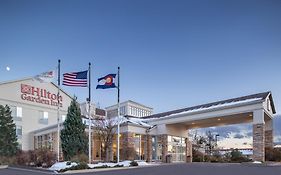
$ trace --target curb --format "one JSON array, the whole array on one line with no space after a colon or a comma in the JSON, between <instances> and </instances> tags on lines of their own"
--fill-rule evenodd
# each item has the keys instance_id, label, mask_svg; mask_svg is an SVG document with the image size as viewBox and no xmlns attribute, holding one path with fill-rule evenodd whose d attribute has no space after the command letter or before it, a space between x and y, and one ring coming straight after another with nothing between
<instances>
[{"instance_id":1,"label":"curb","mask_svg":"<svg viewBox=\"0 0 281 175\"><path fill-rule=\"evenodd\" d=\"M12 168L17 169L21 169L30 170L44 172L48 173L52 173L55 172L47 169L46 169L34 167L24 166L16 166L14 165L10 166L10 165L6 167L9 168L14 169Z\"/></svg>"},{"instance_id":2,"label":"curb","mask_svg":"<svg viewBox=\"0 0 281 175\"><path fill-rule=\"evenodd\" d=\"M61 173L58 174L72 174L83 173L96 172L111 171L121 170L130 169L139 168L137 167L120 167L116 168L103 168L91 169L75 170L71 170Z\"/></svg>"},{"instance_id":3,"label":"curb","mask_svg":"<svg viewBox=\"0 0 281 175\"><path fill-rule=\"evenodd\" d=\"M98 172L109 171L124 170L132 169L145 168L157 166L157 165L149 165L145 166L136 166L126 167L110 168L103 168L91 169L75 170L71 170L61 173L58 174L72 174L83 173Z\"/></svg>"}]
</instances>

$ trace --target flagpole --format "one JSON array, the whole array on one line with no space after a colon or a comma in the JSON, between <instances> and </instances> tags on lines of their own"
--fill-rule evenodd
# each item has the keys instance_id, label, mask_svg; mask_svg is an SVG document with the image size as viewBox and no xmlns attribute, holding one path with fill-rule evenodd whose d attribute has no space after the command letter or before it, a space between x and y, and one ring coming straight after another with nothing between
<instances>
[{"instance_id":1,"label":"flagpole","mask_svg":"<svg viewBox=\"0 0 281 175\"><path fill-rule=\"evenodd\" d=\"M89 67L88 71L89 75L89 92L88 103L89 107L88 105L88 109L89 125L88 123L89 129L88 127L89 132L88 130L89 135L88 138L89 136L88 140L89 138L88 143L89 145L88 150L89 156L88 154L89 160L89 164L91 164L91 122L92 124L91 117L91 64L89 61Z\"/></svg>"},{"instance_id":2,"label":"flagpole","mask_svg":"<svg viewBox=\"0 0 281 175\"><path fill-rule=\"evenodd\" d=\"M120 159L120 148L119 150L120 141L119 137L120 133L120 67L118 67L118 87L117 85L118 91L118 107L117 111L118 115L117 113L118 119L117 134L117 163L119 163Z\"/></svg>"},{"instance_id":3,"label":"flagpole","mask_svg":"<svg viewBox=\"0 0 281 175\"><path fill-rule=\"evenodd\" d=\"M59 124L60 118L60 64L61 60L59 58L58 63L58 93L57 98L58 102L57 107L57 160L59 163L60 157L60 122Z\"/></svg>"}]
</instances>

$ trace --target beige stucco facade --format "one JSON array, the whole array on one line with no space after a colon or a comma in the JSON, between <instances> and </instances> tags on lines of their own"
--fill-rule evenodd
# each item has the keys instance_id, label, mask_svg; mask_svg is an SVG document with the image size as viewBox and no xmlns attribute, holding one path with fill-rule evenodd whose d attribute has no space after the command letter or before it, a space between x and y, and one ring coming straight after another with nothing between
<instances>
[{"instance_id":1,"label":"beige stucco facade","mask_svg":"<svg viewBox=\"0 0 281 175\"><path fill-rule=\"evenodd\" d=\"M20 143L22 150L30 150L34 149L34 142L33 131L42 128L52 125L57 124L57 98L58 90L57 86L52 83L41 83L31 78L26 78L28 79L23 79L14 81L4 82L0 84L0 104L9 106L16 111L12 112L14 121L18 129L18 142ZM67 109L71 101L71 97L61 90L59 99L61 104L60 109L60 121L67 113Z\"/></svg>"}]
</instances>

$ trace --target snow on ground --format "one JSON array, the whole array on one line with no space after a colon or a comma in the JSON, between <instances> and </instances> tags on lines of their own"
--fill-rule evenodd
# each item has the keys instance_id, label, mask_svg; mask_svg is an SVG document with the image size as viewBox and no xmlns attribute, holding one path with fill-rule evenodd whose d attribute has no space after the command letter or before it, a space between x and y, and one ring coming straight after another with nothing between
<instances>
[{"instance_id":1,"label":"snow on ground","mask_svg":"<svg viewBox=\"0 0 281 175\"><path fill-rule=\"evenodd\" d=\"M251 163L257 164L261 164L263 163L259 161L255 161Z\"/></svg>"},{"instance_id":2,"label":"snow on ground","mask_svg":"<svg viewBox=\"0 0 281 175\"><path fill-rule=\"evenodd\" d=\"M104 167L114 167L118 165L121 166L123 165L123 167L129 167L132 161L128 160L123 161L118 163L112 163L108 162L102 163L102 162L95 164L89 164L87 165L91 168ZM67 165L67 161L63 162L58 162L52 165L49 169L50 170L55 171L59 171L63 169L72 167L77 165L77 163L73 162L69 165ZM135 160L138 164L140 166L142 166L153 165L151 164L141 160Z\"/></svg>"},{"instance_id":3,"label":"snow on ground","mask_svg":"<svg viewBox=\"0 0 281 175\"><path fill-rule=\"evenodd\" d=\"M67 165L67 161L63 162L58 162L52 165L49 169L50 170L54 171L58 171L63 169L73 167L71 166L75 166L78 164L74 162L73 162L69 165Z\"/></svg>"},{"instance_id":4,"label":"snow on ground","mask_svg":"<svg viewBox=\"0 0 281 175\"><path fill-rule=\"evenodd\" d=\"M153 165L144 161L142 161L136 160L136 161L138 164L138 166L142 166Z\"/></svg>"},{"instance_id":5,"label":"snow on ground","mask_svg":"<svg viewBox=\"0 0 281 175\"><path fill-rule=\"evenodd\" d=\"M123 167L129 167L131 162L132 161L127 160L117 163L100 163L102 162L95 164L88 164L89 167L92 168L107 166L108 167L114 167L118 165L121 166L123 165ZM137 162L139 166L142 166L151 165L143 161L136 160L136 162Z\"/></svg>"},{"instance_id":6,"label":"snow on ground","mask_svg":"<svg viewBox=\"0 0 281 175\"><path fill-rule=\"evenodd\" d=\"M131 162L132 161L126 160L125 161L119 162L118 165L123 165L125 167L129 167Z\"/></svg>"}]
</instances>

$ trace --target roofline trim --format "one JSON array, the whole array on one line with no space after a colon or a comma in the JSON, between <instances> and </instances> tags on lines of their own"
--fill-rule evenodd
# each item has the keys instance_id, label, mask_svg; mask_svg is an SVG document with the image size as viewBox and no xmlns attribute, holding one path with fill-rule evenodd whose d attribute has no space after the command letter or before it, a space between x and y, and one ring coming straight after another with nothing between
<instances>
[{"instance_id":1,"label":"roofline trim","mask_svg":"<svg viewBox=\"0 0 281 175\"><path fill-rule=\"evenodd\" d=\"M223 109L227 109L235 107L238 107L246 105L250 105L257 104L261 102L264 102L264 99L262 99L258 100L249 102L246 102L242 104L236 104L228 106L224 106L213 109L204 109L200 111L196 111L188 113L189 114L176 113L166 116L164 116L156 118L150 118L150 121L158 121L164 119L177 118L181 116L182 115L189 115L187 116L194 115L203 113L207 113L211 111L218 111ZM186 112L188 112L187 110Z\"/></svg>"}]
</instances>

